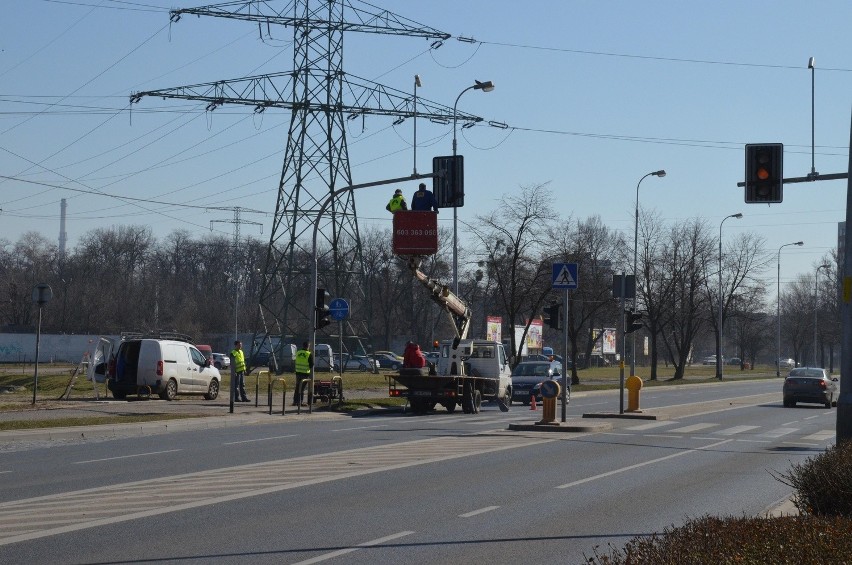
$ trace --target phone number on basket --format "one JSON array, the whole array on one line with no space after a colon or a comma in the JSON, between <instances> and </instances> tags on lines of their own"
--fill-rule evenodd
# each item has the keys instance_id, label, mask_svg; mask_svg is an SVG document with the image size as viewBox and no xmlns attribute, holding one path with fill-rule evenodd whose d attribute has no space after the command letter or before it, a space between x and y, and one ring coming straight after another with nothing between
<instances>
[{"instance_id":1,"label":"phone number on basket","mask_svg":"<svg viewBox=\"0 0 852 565\"><path fill-rule=\"evenodd\" d=\"M424 230L418 229L397 229L395 233L399 236L433 236L437 235L437 230L431 229Z\"/></svg>"}]
</instances>

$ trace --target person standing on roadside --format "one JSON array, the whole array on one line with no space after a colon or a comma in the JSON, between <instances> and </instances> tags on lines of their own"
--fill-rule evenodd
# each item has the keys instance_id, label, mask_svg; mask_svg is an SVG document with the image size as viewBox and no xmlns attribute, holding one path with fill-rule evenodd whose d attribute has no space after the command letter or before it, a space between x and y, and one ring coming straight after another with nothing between
<instances>
[{"instance_id":1,"label":"person standing on roadside","mask_svg":"<svg viewBox=\"0 0 852 565\"><path fill-rule=\"evenodd\" d=\"M232 387L234 402L251 402L246 394L245 385L245 378L246 366L241 341L238 340L234 342L234 349L230 351L229 355L231 362L230 367L231 371Z\"/></svg>"},{"instance_id":2,"label":"person standing on roadside","mask_svg":"<svg viewBox=\"0 0 852 565\"><path fill-rule=\"evenodd\" d=\"M296 384L294 389L293 406L308 406L303 401L303 382L310 382L311 370L313 367L313 356L309 349L309 343L305 341L300 349L296 352L295 361ZM312 390L308 390L308 403L312 403Z\"/></svg>"}]
</instances>

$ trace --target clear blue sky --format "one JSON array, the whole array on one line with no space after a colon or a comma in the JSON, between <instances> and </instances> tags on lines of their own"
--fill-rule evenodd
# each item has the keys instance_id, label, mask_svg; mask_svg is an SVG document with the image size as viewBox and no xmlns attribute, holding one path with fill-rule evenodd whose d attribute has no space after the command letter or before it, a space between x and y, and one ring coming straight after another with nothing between
<instances>
[{"instance_id":1,"label":"clear blue sky","mask_svg":"<svg viewBox=\"0 0 852 565\"><path fill-rule=\"evenodd\" d=\"M417 95L448 106L474 79L494 81L493 93L467 92L458 109L510 125L508 130L482 125L459 132L459 153L465 155L467 204L458 214L463 223L494 207L500 196L524 185L549 182L555 196L554 208L567 219L600 215L607 225L632 235L636 183L645 173L663 168L669 175L643 181L640 194L641 207L656 210L667 220L704 217L715 231L724 216L741 211L745 218L724 223L725 240L744 229L763 235L773 256L780 245L803 239L806 245L783 250L782 282L813 271L813 265L837 243L837 223L845 218L846 181L786 185L783 205L746 205L737 182L743 180L743 144L761 142L785 143L785 177L805 176L811 169L811 55L816 59L816 170L824 174L846 172L852 99L852 4L846 0L796 1L756 0L612 2L471 0L372 1L397 14L454 35L435 51L425 39L349 33L343 45L346 72L412 92L415 73L423 78ZM260 39L257 24L216 18L186 17L169 26L168 8L204 5L160 0L31 0L6 3L0 27L0 175L70 188L196 206L242 207L270 211L265 215L242 215L265 226L243 225L242 233L267 241L271 228L289 115L281 109L254 116L250 108L224 107L206 115L200 103L146 98L127 112L129 93L292 69L291 29L273 26L271 37ZM68 198L68 245L90 229L121 224L150 224L159 238L180 227L200 236L210 231L210 220L231 220L231 212L145 204L143 208L106 197L0 178L0 237L13 241L30 229L57 240L61 198ZM349 123L348 140L355 183L412 174L412 119L394 127L392 118L376 116ZM418 171L428 171L432 156L451 154L452 126L418 121ZM391 225L384 208L390 188L360 190L355 199L362 225ZM230 236L233 225L219 222L213 228ZM765 277L775 286L774 259Z\"/></svg>"}]
</instances>

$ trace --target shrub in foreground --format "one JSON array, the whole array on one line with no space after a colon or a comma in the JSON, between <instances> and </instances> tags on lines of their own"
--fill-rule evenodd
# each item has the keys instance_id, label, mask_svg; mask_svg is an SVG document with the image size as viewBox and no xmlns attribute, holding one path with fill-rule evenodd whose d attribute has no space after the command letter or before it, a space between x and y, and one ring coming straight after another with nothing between
<instances>
[{"instance_id":1,"label":"shrub in foreground","mask_svg":"<svg viewBox=\"0 0 852 565\"><path fill-rule=\"evenodd\" d=\"M774 478L796 490L793 501L800 513L827 516L844 516L852 518L852 441L847 441L838 445L830 447L824 452L801 463L792 464L790 471ZM848 557L852 560L852 554Z\"/></svg>"},{"instance_id":2,"label":"shrub in foreground","mask_svg":"<svg viewBox=\"0 0 852 565\"><path fill-rule=\"evenodd\" d=\"M828 517L806 515L775 518L718 518L709 516L687 521L683 526L664 530L663 534L638 537L631 540L620 550L609 546L609 553L601 553L595 547L594 556L587 559L587 563L601 565L697 565L704 564L723 565L792 564L807 565L847 563L852 559L852 519L834 516Z\"/></svg>"}]
</instances>

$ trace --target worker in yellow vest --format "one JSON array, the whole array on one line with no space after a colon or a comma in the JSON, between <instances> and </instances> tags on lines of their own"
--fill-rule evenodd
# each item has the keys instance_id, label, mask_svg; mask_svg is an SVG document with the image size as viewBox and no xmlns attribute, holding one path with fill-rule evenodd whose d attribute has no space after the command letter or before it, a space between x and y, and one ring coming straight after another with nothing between
<instances>
[{"instance_id":1,"label":"worker in yellow vest","mask_svg":"<svg viewBox=\"0 0 852 565\"><path fill-rule=\"evenodd\" d=\"M401 189L396 189L396 190L392 198L386 206L386 210L390 211L393 214L400 210L407 211L408 207L404 197Z\"/></svg>"},{"instance_id":2,"label":"worker in yellow vest","mask_svg":"<svg viewBox=\"0 0 852 565\"><path fill-rule=\"evenodd\" d=\"M302 383L307 380L308 384L304 386L310 386L311 369L313 368L313 356L309 349L309 343L305 341L300 349L296 352L295 361L296 385L294 391L293 406L307 406L303 401L303 388ZM312 404L312 390L308 389L308 402Z\"/></svg>"},{"instance_id":3,"label":"worker in yellow vest","mask_svg":"<svg viewBox=\"0 0 852 565\"><path fill-rule=\"evenodd\" d=\"M234 402L251 402L246 394L245 385L245 376L246 366L241 341L238 340L234 342L234 349L229 352L231 362L230 366L232 383L231 388Z\"/></svg>"}]
</instances>

